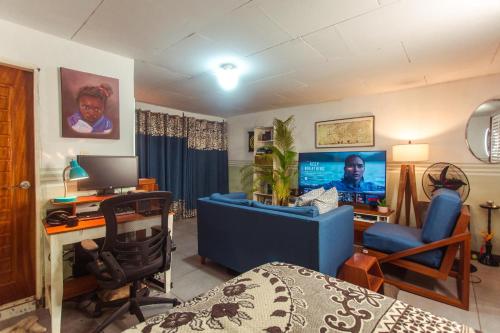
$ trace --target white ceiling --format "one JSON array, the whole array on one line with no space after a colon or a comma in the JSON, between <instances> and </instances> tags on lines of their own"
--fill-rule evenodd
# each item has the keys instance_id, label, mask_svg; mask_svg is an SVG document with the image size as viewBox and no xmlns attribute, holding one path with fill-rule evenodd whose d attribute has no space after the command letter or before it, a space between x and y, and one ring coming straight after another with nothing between
<instances>
[{"instance_id":1,"label":"white ceiling","mask_svg":"<svg viewBox=\"0 0 500 333\"><path fill-rule=\"evenodd\" d=\"M206 113L225 117L237 114L339 99L351 96L396 90L500 72L500 0L188 0L0 0L0 18L135 59L135 96L137 100L193 112ZM220 89L209 67L211 60L227 56L238 57L247 63L249 69L236 91L225 92Z\"/></svg>"}]
</instances>

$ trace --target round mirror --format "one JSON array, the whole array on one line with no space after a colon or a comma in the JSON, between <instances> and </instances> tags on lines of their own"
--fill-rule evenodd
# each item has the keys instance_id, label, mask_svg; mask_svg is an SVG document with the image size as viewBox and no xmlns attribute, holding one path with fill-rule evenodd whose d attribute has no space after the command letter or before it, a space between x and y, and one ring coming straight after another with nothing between
<instances>
[{"instance_id":1,"label":"round mirror","mask_svg":"<svg viewBox=\"0 0 500 333\"><path fill-rule=\"evenodd\" d=\"M480 105L472 114L467 124L466 131L466 140L470 151L476 158L486 163L500 163L500 100L489 100Z\"/></svg>"}]
</instances>

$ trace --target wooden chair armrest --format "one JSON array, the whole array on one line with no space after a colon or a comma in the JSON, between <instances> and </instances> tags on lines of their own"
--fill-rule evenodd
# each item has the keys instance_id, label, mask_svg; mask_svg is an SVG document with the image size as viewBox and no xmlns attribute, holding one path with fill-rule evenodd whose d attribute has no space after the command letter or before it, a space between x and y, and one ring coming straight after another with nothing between
<instances>
[{"instance_id":1,"label":"wooden chair armrest","mask_svg":"<svg viewBox=\"0 0 500 333\"><path fill-rule=\"evenodd\" d=\"M439 248L453 244L460 243L470 238L470 232L467 232L459 234L450 236L449 238L444 239L427 244L406 250L390 254L379 259L379 262L382 263L393 261L406 257L417 254L429 251L434 249Z\"/></svg>"}]
</instances>

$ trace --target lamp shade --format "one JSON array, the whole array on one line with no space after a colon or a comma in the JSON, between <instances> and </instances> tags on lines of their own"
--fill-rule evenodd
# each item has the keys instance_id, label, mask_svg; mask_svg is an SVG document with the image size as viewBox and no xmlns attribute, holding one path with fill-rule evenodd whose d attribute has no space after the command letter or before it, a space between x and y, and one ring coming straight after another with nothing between
<instances>
[{"instance_id":1,"label":"lamp shade","mask_svg":"<svg viewBox=\"0 0 500 333\"><path fill-rule=\"evenodd\" d=\"M70 161L70 168L68 178L70 180L74 180L85 179L89 177L88 173L79 165L77 161L73 159L73 160Z\"/></svg>"},{"instance_id":2,"label":"lamp shade","mask_svg":"<svg viewBox=\"0 0 500 333\"><path fill-rule=\"evenodd\" d=\"M407 143L409 144L394 145L392 148L393 161L398 162L411 162L424 161L428 160L429 154L429 144L417 144Z\"/></svg>"}]
</instances>

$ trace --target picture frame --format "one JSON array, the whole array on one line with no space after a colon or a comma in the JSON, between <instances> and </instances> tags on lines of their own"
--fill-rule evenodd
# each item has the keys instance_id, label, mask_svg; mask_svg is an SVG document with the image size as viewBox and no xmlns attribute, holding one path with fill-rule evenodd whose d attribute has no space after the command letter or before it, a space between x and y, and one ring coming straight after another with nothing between
<instances>
[{"instance_id":1,"label":"picture frame","mask_svg":"<svg viewBox=\"0 0 500 333\"><path fill-rule=\"evenodd\" d=\"M255 142L255 136L254 131L248 131L248 152L254 152Z\"/></svg>"},{"instance_id":2,"label":"picture frame","mask_svg":"<svg viewBox=\"0 0 500 333\"><path fill-rule=\"evenodd\" d=\"M120 136L119 103L119 81L118 79L61 67L60 72L61 106L61 136L67 138L78 138L111 139L118 140Z\"/></svg>"},{"instance_id":3,"label":"picture frame","mask_svg":"<svg viewBox=\"0 0 500 333\"><path fill-rule=\"evenodd\" d=\"M375 146L375 131L374 133L375 120L375 116L365 116L361 117L345 118L315 122L315 148L340 148L363 147L371 147Z\"/></svg>"}]
</instances>

